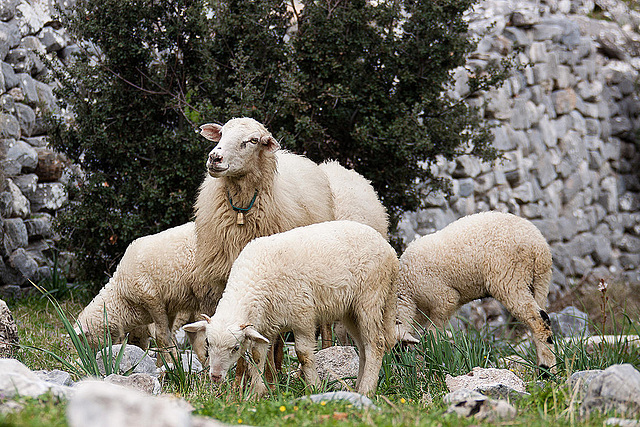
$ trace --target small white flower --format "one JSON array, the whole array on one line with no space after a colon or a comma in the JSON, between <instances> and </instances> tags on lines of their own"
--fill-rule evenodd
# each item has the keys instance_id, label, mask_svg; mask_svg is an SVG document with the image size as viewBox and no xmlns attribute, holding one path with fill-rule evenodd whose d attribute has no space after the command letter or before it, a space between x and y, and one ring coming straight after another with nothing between
<instances>
[{"instance_id":1,"label":"small white flower","mask_svg":"<svg viewBox=\"0 0 640 427\"><path fill-rule=\"evenodd\" d=\"M599 286L598 284L598 289L600 292L604 292L607 290L608 284L604 279L600 279Z\"/></svg>"}]
</instances>

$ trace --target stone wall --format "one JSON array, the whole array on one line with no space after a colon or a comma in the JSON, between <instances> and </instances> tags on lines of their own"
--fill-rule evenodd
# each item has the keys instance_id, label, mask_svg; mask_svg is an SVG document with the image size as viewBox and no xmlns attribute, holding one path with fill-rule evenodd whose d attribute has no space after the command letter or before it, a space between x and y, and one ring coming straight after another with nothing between
<instances>
[{"instance_id":1,"label":"stone wall","mask_svg":"<svg viewBox=\"0 0 640 427\"><path fill-rule=\"evenodd\" d=\"M67 203L65 184L71 176L71 168L65 158L48 148L43 119L48 113L61 113L49 82L51 78L42 57L57 61L68 57L71 47L67 47L67 38L59 22L53 19L49 3L34 1L1 0L0 5L0 170L0 213L1 217L0 252L0 296L13 296L30 287L29 280L37 282L50 276L53 263L53 249L56 238L52 225L55 212Z\"/></svg>"},{"instance_id":2,"label":"stone wall","mask_svg":"<svg viewBox=\"0 0 640 427\"><path fill-rule=\"evenodd\" d=\"M437 167L438 174L453 178L453 196L448 199L440 194L427 195L427 208L418 212L407 213L401 222L400 233L405 242L442 228L459 217L479 211L496 210L513 213L529 219L539 228L552 246L554 261L552 300L574 280L590 275L640 283L640 170L640 152L637 142L640 125L640 98L638 88L638 72L640 68L640 14L615 1L546 1L539 2L486 0L469 15L471 29L480 41L477 51L469 57L466 68L455 70L456 83L452 91L454 98L468 94L468 73L480 73L490 63L513 55L522 68L516 69L501 88L471 99L485 117L495 124L495 147L504 151L504 158L488 165L468 156L451 162L441 161Z\"/></svg>"},{"instance_id":3,"label":"stone wall","mask_svg":"<svg viewBox=\"0 0 640 427\"><path fill-rule=\"evenodd\" d=\"M452 162L441 161L436 167L438 174L452 178L453 196L426 195L427 208L405 214L398 232L405 242L438 229L466 214L492 209L511 212L534 221L552 245L554 258L552 298L568 286L572 280L589 274L639 283L640 255L640 181L639 177L640 151L636 143L640 126L640 102L637 83L640 60L639 13L629 9L619 0L485 0L469 14L471 31L479 40L478 50L469 57L466 69L454 70L456 82L450 93L457 98L468 96L468 73L480 73L489 63L513 56L521 66L501 88L469 99L495 127L495 147L504 151L503 159L487 165L466 155ZM0 289L12 289L49 276L55 235L50 226L57 210L68 202L64 185L70 178L72 168L64 158L48 149L42 121L45 112L61 113L48 82L50 76L40 55L52 61L67 61L74 49L59 22L52 18L52 0L0 0L0 169L4 175L0 181L0 214L3 220L0 241Z\"/></svg>"}]
</instances>

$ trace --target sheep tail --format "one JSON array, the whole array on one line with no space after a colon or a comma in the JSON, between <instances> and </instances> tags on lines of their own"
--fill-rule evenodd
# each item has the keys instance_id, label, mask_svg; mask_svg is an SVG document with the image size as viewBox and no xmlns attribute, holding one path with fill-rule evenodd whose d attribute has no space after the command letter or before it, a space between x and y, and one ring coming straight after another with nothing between
<instances>
[{"instance_id":1,"label":"sheep tail","mask_svg":"<svg viewBox=\"0 0 640 427\"><path fill-rule=\"evenodd\" d=\"M552 258L548 246L543 251L536 253L536 256L534 257L533 274L531 289L532 294L537 304L543 309L547 307L549 288L552 276Z\"/></svg>"}]
</instances>

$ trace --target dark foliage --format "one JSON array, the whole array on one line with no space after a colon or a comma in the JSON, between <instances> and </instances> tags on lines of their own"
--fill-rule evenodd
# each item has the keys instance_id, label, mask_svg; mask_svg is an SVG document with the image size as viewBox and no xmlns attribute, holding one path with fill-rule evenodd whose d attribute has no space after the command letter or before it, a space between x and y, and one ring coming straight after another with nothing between
<instances>
[{"instance_id":1,"label":"dark foliage","mask_svg":"<svg viewBox=\"0 0 640 427\"><path fill-rule=\"evenodd\" d=\"M487 127L465 103L447 98L444 88L451 81L450 70L464 63L464 57L474 47L467 39L463 12L471 6L472 0L401 1L378 2L329 0L305 1L303 10L293 11L290 1L110 0L79 0L73 14L65 17L65 26L80 40L90 41L71 67L58 71L63 83L61 94L78 116L71 127L59 122L52 127L53 144L82 166L88 174L78 190L76 202L60 220L68 245L79 254L88 278L99 278L112 267L132 239L189 221L209 144L193 132L200 124L213 121L223 123L232 117L251 116L266 124L285 147L319 161L331 158L357 170L372 181L396 223L401 211L419 208L423 189L417 182L437 187L443 184L430 175L428 165L439 153L450 159L467 152L488 159L494 156ZM503 70L480 75L469 83L473 90L482 90L501 81Z\"/></svg>"}]
</instances>

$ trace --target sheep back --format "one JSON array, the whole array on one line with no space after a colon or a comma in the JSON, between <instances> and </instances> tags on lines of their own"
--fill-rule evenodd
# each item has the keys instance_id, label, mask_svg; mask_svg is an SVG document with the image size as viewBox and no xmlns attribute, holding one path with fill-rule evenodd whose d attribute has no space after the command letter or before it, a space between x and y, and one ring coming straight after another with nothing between
<instances>
[{"instance_id":1,"label":"sheep back","mask_svg":"<svg viewBox=\"0 0 640 427\"><path fill-rule=\"evenodd\" d=\"M380 201L370 181L355 171L347 169L335 161L329 161L318 165L328 177L334 201L334 212L336 220L350 220L362 223L370 226L376 230L388 241L388 215L385 208Z\"/></svg>"}]
</instances>

